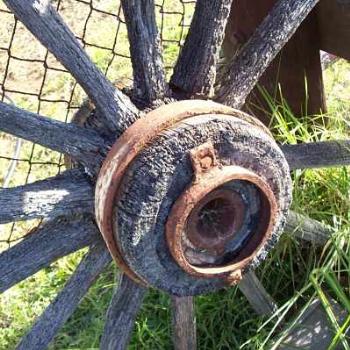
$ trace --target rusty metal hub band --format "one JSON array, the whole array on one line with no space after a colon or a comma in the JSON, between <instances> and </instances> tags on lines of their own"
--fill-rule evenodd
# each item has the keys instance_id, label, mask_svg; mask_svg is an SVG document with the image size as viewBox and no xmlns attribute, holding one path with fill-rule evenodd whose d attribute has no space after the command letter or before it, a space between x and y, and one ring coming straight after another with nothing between
<instances>
[{"instance_id":1,"label":"rusty metal hub band","mask_svg":"<svg viewBox=\"0 0 350 350\"><path fill-rule=\"evenodd\" d=\"M190 274L203 277L213 277L220 276L232 283L232 275L241 277L241 270L245 268L265 243L270 238L277 214L277 204L273 193L266 181L253 172L238 166L220 166L215 159L215 153L212 145L208 143L191 152L195 175L194 181L178 198L173 207L167 222L166 233L170 250L174 258L182 268ZM260 214L260 218L253 237L245 244L233 260L223 265L215 265L211 263L191 264L184 249L186 238L192 243L192 247L207 251L207 257L210 258L210 251L223 253L225 247L236 234L242 226L244 206L242 199L237 193L217 188L234 180L245 181L255 185L259 189L262 199L262 210ZM211 212L211 218L199 220L200 213L207 207ZM215 235L215 218L220 220L217 224L219 233ZM208 158L212 161L200 162ZM219 213L219 218L214 217ZM216 203L217 207L213 207Z\"/></svg>"},{"instance_id":2,"label":"rusty metal hub band","mask_svg":"<svg viewBox=\"0 0 350 350\"><path fill-rule=\"evenodd\" d=\"M122 270L139 283L150 284L178 295L198 294L221 287L226 283L231 283L239 279L242 271L255 260L265 246L271 243L273 235L282 228L282 217L289 205L289 197L290 188L288 170L282 154L272 139L267 129L257 120L241 112L213 102L192 100L178 102L158 108L136 122L119 138L108 154L97 180L95 201L97 222L104 239L113 257ZM198 146L192 147L177 160L171 160L174 164L187 158L191 160L190 168L192 179L175 197L166 217L161 216L162 224L161 229L157 228L157 212L143 224L143 216L130 220L122 209L118 208L118 203L124 203L134 185L132 174L137 177L133 168L140 158L160 142L159 137L182 125L189 125L194 122L193 128L187 127L194 132L199 124L212 125L215 129L220 123L237 124L239 129L245 128L244 134L252 132L252 140L257 137L259 142L276 158L277 166L272 171L278 173L280 168L285 168L282 173L287 177L286 184L280 185L276 176L268 176L250 161L238 158L233 164L220 149L220 143L216 144L215 134L212 142L202 142L198 136L193 142ZM247 135L240 136L240 132L235 136L233 131L219 130L217 137L236 137L233 143L247 140ZM136 185L156 193L157 181L152 181ZM286 199L281 200L281 190L284 185L287 192ZM142 230L136 234L128 227L134 225L133 221L137 222L136 231ZM232 242L241 248L233 254ZM145 209L133 209L131 204L130 210L138 213ZM146 171L145 177L153 176L154 168L151 173ZM165 247L159 248L160 240L165 241ZM187 143L177 133L180 143ZM148 224L148 220L154 222L153 226ZM160 148L159 154L167 150ZM160 168L160 176L165 176ZM207 212L212 215L208 219ZM254 221L254 225L246 224ZM153 244L152 239L158 240ZM239 152L233 156L240 156ZM140 251L142 245L146 246Z\"/></svg>"}]
</instances>

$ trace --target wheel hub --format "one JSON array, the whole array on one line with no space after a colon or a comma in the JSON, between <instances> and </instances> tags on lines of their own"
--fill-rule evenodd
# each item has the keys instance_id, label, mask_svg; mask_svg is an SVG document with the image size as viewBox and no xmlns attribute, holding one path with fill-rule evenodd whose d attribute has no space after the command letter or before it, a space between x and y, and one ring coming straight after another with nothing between
<instances>
[{"instance_id":1,"label":"wheel hub","mask_svg":"<svg viewBox=\"0 0 350 350\"><path fill-rule=\"evenodd\" d=\"M193 275L207 278L219 276L232 284L232 276L241 276L241 271L254 257L258 251L271 236L273 226L277 215L277 204L274 195L266 181L258 175L242 167L233 165L221 167L216 159L213 145L209 142L190 152L195 175L194 180L191 184L177 199L168 218L166 229L167 241L172 255L179 265L187 272ZM247 207L252 205L258 206L258 219L253 218ZM248 200L244 198L248 195L242 190L249 186L255 192ZM253 230L245 226L254 221ZM241 193L235 186L240 185ZM212 161L203 161L207 158Z\"/></svg>"},{"instance_id":2,"label":"wheel hub","mask_svg":"<svg viewBox=\"0 0 350 350\"><path fill-rule=\"evenodd\" d=\"M148 284L176 295L192 295L208 292L238 282L245 270L258 265L275 242L283 228L285 216L289 207L291 198L291 184L287 162L266 128L257 120L239 111L212 102L191 100L173 103L159 108L133 124L118 140L109 153L100 172L96 187L96 216L98 225L112 255L122 270L139 283Z\"/></svg>"}]
</instances>

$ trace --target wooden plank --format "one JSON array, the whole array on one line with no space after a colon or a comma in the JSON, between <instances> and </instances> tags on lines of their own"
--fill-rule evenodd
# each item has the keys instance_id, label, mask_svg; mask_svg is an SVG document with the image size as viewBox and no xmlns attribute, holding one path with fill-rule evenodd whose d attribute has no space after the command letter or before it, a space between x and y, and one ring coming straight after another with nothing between
<instances>
[{"instance_id":1,"label":"wooden plank","mask_svg":"<svg viewBox=\"0 0 350 350\"><path fill-rule=\"evenodd\" d=\"M323 86L322 69L319 51L320 47L316 12L312 11L302 23L298 29L271 63L259 80L259 88L255 87L246 100L245 109L268 125L271 117L271 111L266 99L262 94L260 88L263 87L272 98L281 102L281 97L278 88L280 87L282 94L295 116L302 116L306 113L315 114L326 110L326 106ZM228 23L223 48L225 62L221 71L225 75L225 63L231 59L253 34L256 29L271 10L277 0L258 0L253 6L250 0L235 0L232 5L231 13Z\"/></svg>"},{"instance_id":2,"label":"wooden plank","mask_svg":"<svg viewBox=\"0 0 350 350\"><path fill-rule=\"evenodd\" d=\"M350 0L322 0L317 7L317 14L321 43L321 49L325 51L348 60L350 60Z\"/></svg>"},{"instance_id":3,"label":"wooden plank","mask_svg":"<svg viewBox=\"0 0 350 350\"><path fill-rule=\"evenodd\" d=\"M288 331L286 335L277 343L275 343L275 346L271 345L271 349L286 350L306 349L311 350L327 350L329 347L335 334L334 330L330 324L325 311L320 301L316 299L299 315L299 319L293 328ZM343 309L334 301L331 302L333 314L337 317L338 324L342 324L345 320L347 316L347 312ZM334 349L339 350L343 349L343 346L340 344ZM350 337L350 332L348 332L348 333Z\"/></svg>"},{"instance_id":4,"label":"wooden plank","mask_svg":"<svg viewBox=\"0 0 350 350\"><path fill-rule=\"evenodd\" d=\"M228 65L228 74L224 77L217 95L217 100L240 110L244 104L247 97L257 83L259 79L282 48L295 32L302 22L316 5L319 0L297 0L293 1L287 0L279 0L275 5L268 15L243 47Z\"/></svg>"},{"instance_id":5,"label":"wooden plank","mask_svg":"<svg viewBox=\"0 0 350 350\"><path fill-rule=\"evenodd\" d=\"M122 350L126 349L133 329L135 320L143 301L146 292L145 288L137 284L124 274L121 274L119 282L115 289L115 291L108 309L107 313L105 326L100 346L101 350Z\"/></svg>"},{"instance_id":6,"label":"wooden plank","mask_svg":"<svg viewBox=\"0 0 350 350\"><path fill-rule=\"evenodd\" d=\"M64 287L63 289L46 309L42 315L36 320L32 328L21 340L16 349L21 350L46 350L49 344L57 334L64 324L73 313L91 286L99 275L111 261L111 257L103 242L93 246L80 263L76 270Z\"/></svg>"},{"instance_id":7,"label":"wooden plank","mask_svg":"<svg viewBox=\"0 0 350 350\"><path fill-rule=\"evenodd\" d=\"M38 181L27 185L4 189L0 189L0 224L37 218L52 218L60 216L77 214L90 213L94 213L94 191L92 186L85 175L79 169L74 169L65 172L57 176L42 181Z\"/></svg>"},{"instance_id":8,"label":"wooden plank","mask_svg":"<svg viewBox=\"0 0 350 350\"><path fill-rule=\"evenodd\" d=\"M171 296L172 316L172 322L173 344L175 350L194 350L197 348L196 337L196 320L194 306L194 297L181 297Z\"/></svg>"}]
</instances>

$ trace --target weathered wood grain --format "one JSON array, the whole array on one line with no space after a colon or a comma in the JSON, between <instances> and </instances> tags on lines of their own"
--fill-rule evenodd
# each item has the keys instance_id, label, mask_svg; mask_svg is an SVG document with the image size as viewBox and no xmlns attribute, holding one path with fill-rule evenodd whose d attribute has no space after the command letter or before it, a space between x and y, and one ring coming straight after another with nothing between
<instances>
[{"instance_id":1,"label":"weathered wood grain","mask_svg":"<svg viewBox=\"0 0 350 350\"><path fill-rule=\"evenodd\" d=\"M111 261L111 257L103 242L93 246L80 263L76 270L63 289L46 309L42 315L36 320L32 328L21 340L17 347L18 350L40 350L46 349L60 329L73 313L90 287L99 275Z\"/></svg>"},{"instance_id":2,"label":"weathered wood grain","mask_svg":"<svg viewBox=\"0 0 350 350\"><path fill-rule=\"evenodd\" d=\"M232 0L220 0L216 1L208 0L197 0L195 11L186 41L181 51L177 62L174 68L174 73L171 79L170 83L174 90L185 97L196 96L210 97L213 93L213 87L216 75L216 65L224 35L226 23L230 12Z\"/></svg>"},{"instance_id":3,"label":"weathered wood grain","mask_svg":"<svg viewBox=\"0 0 350 350\"><path fill-rule=\"evenodd\" d=\"M48 50L58 59L80 84L97 107L101 120L104 124L106 132L111 132L120 135L136 118L137 110L128 98L124 95L110 83L99 69L94 65L73 34L56 11L47 0L5 0L4 2L15 15Z\"/></svg>"},{"instance_id":4,"label":"weathered wood grain","mask_svg":"<svg viewBox=\"0 0 350 350\"><path fill-rule=\"evenodd\" d=\"M79 169L73 169L54 177L26 185L12 188L0 189L0 224L37 218L53 218L59 216L87 213L94 213L94 193L92 185L84 174Z\"/></svg>"},{"instance_id":5,"label":"weathered wood grain","mask_svg":"<svg viewBox=\"0 0 350 350\"><path fill-rule=\"evenodd\" d=\"M322 245L326 243L331 237L334 231L328 226L316 220L314 220L296 212L290 211L287 220L284 231L296 237L313 243L316 245Z\"/></svg>"},{"instance_id":6,"label":"weathered wood grain","mask_svg":"<svg viewBox=\"0 0 350 350\"><path fill-rule=\"evenodd\" d=\"M338 140L336 141L329 141L309 143L303 143L292 145L283 145L281 148L290 166L291 170L296 169L321 168L324 167L333 167L350 165L350 140Z\"/></svg>"},{"instance_id":7,"label":"weathered wood grain","mask_svg":"<svg viewBox=\"0 0 350 350\"><path fill-rule=\"evenodd\" d=\"M147 290L133 281L123 274L120 277L119 283L115 290L107 313L105 327L100 346L101 350L122 350L126 349L134 326L135 319L143 301L146 291Z\"/></svg>"},{"instance_id":8,"label":"weathered wood grain","mask_svg":"<svg viewBox=\"0 0 350 350\"><path fill-rule=\"evenodd\" d=\"M67 219L62 218L58 218L43 224L41 227L27 235L22 241L0 254L0 292L3 292L15 284L23 280L49 265L60 257L67 255L84 247L92 244L100 239L100 234L92 219L88 217L79 217L75 219L71 218Z\"/></svg>"},{"instance_id":9,"label":"weathered wood grain","mask_svg":"<svg viewBox=\"0 0 350 350\"><path fill-rule=\"evenodd\" d=\"M258 315L270 315L275 312L277 308L277 304L265 289L253 271L248 271L244 276L238 287L245 296L252 307Z\"/></svg>"},{"instance_id":10,"label":"weathered wood grain","mask_svg":"<svg viewBox=\"0 0 350 350\"><path fill-rule=\"evenodd\" d=\"M293 1L287 0L280 0L273 8L269 14L264 20L251 37L229 64L227 77L222 82L219 90L217 96L218 101L239 109L244 105L245 100L269 65L281 49L294 33L302 22L318 2L320 0L297 0Z\"/></svg>"},{"instance_id":11,"label":"weathered wood grain","mask_svg":"<svg viewBox=\"0 0 350 350\"><path fill-rule=\"evenodd\" d=\"M53 150L67 154L90 169L96 169L103 158L104 139L98 135L95 131L86 129L73 124L69 124L55 120L33 113L23 110L12 105L0 102L0 130L5 132L49 148Z\"/></svg>"},{"instance_id":12,"label":"weathered wood grain","mask_svg":"<svg viewBox=\"0 0 350 350\"><path fill-rule=\"evenodd\" d=\"M130 46L131 57L133 69L133 94L137 100L140 100L142 104L149 105L157 101L162 101L167 94L167 87L162 57L162 53L160 37L158 32L155 15L155 7L154 0L122 0L121 2L127 27Z\"/></svg>"},{"instance_id":13,"label":"weathered wood grain","mask_svg":"<svg viewBox=\"0 0 350 350\"><path fill-rule=\"evenodd\" d=\"M194 350L197 348L196 339L196 320L194 308L194 297L179 297L171 296L172 314L172 323L173 341L173 345L175 350Z\"/></svg>"}]
</instances>

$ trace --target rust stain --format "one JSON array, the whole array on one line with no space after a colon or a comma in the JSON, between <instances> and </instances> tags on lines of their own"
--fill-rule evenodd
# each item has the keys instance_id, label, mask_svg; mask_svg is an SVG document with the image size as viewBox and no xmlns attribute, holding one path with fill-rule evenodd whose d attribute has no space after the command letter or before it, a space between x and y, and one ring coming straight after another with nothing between
<instances>
[{"instance_id":1,"label":"rust stain","mask_svg":"<svg viewBox=\"0 0 350 350\"><path fill-rule=\"evenodd\" d=\"M194 181L180 196L174 204L166 224L166 234L168 246L173 257L183 270L194 276L209 278L219 277L225 279L229 285L240 280L237 276L241 275L242 271L253 259L271 237L278 212L278 206L273 192L267 182L254 172L238 166L214 166L205 172L197 173ZM188 239L199 248L210 247L212 245L211 249L220 249L225 242L236 232L242 219L243 203L238 200L225 191L216 190L220 186L232 180L245 180L255 185L261 192L263 196L262 211L256 232L233 261L223 266L203 267L191 264L186 257L183 236L187 234ZM237 210L237 223L231 222L226 226L227 232L223 233L223 237L211 238L204 232L198 232L198 213L205 203L209 203L213 198L229 200L232 205L231 210Z\"/></svg>"}]
</instances>

